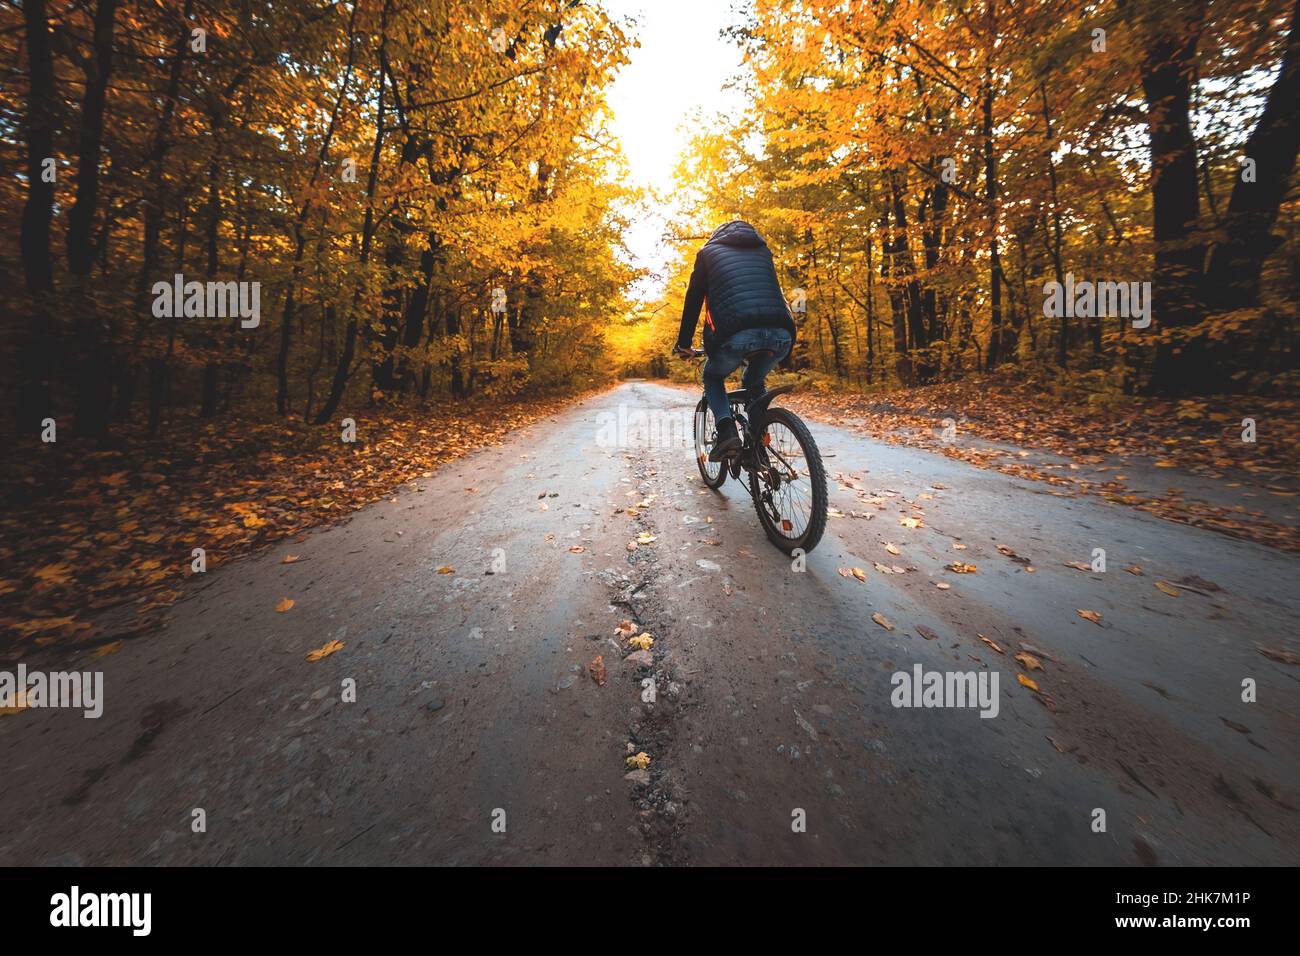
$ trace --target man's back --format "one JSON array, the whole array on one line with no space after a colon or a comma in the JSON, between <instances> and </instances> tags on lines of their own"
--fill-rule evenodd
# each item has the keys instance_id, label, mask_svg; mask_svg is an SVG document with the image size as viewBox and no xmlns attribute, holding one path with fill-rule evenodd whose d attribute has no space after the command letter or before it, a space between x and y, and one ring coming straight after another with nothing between
<instances>
[{"instance_id":1,"label":"man's back","mask_svg":"<svg viewBox=\"0 0 1300 956\"><path fill-rule=\"evenodd\" d=\"M712 355L717 346L741 330L761 328L782 328L794 336L795 328L778 281L771 252L763 239L750 224L734 219L718 228L697 254L684 305L679 344L691 342L701 306L708 299L703 347Z\"/></svg>"}]
</instances>

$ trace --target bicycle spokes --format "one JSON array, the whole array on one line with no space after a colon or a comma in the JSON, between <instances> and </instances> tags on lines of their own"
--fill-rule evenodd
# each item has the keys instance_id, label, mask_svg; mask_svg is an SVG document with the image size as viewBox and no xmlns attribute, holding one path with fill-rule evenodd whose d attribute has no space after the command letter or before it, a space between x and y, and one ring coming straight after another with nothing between
<instances>
[{"instance_id":1,"label":"bicycle spokes","mask_svg":"<svg viewBox=\"0 0 1300 956\"><path fill-rule=\"evenodd\" d=\"M812 486L805 476L803 449L791 430L779 422L769 422L764 432L758 453L762 503L775 524L787 535L793 538L801 536L810 524L813 512Z\"/></svg>"}]
</instances>

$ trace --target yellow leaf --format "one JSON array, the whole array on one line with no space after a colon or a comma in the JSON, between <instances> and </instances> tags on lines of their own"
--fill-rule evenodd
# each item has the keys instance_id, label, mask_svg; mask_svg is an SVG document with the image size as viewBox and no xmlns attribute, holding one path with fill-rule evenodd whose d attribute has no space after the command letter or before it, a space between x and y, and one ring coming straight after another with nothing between
<instances>
[{"instance_id":1,"label":"yellow leaf","mask_svg":"<svg viewBox=\"0 0 1300 956\"><path fill-rule=\"evenodd\" d=\"M437 571L438 574L450 574L454 573L454 567L448 566L442 566Z\"/></svg>"},{"instance_id":2,"label":"yellow leaf","mask_svg":"<svg viewBox=\"0 0 1300 956\"><path fill-rule=\"evenodd\" d=\"M890 631L894 630L894 626L888 619L878 612L872 614L872 620L883 628Z\"/></svg>"},{"instance_id":3,"label":"yellow leaf","mask_svg":"<svg viewBox=\"0 0 1300 956\"><path fill-rule=\"evenodd\" d=\"M1092 610L1076 609L1079 616L1096 624L1100 625L1101 621L1101 613Z\"/></svg>"},{"instance_id":4,"label":"yellow leaf","mask_svg":"<svg viewBox=\"0 0 1300 956\"><path fill-rule=\"evenodd\" d=\"M312 651L307 654L305 659L309 662L317 662L330 655L340 650L345 646L344 643L337 640L331 640L321 647Z\"/></svg>"},{"instance_id":5,"label":"yellow leaf","mask_svg":"<svg viewBox=\"0 0 1300 956\"><path fill-rule=\"evenodd\" d=\"M1043 669L1042 665L1038 658L1026 652L1022 652L1015 655L1014 659L1022 664L1026 669L1030 671Z\"/></svg>"},{"instance_id":6,"label":"yellow leaf","mask_svg":"<svg viewBox=\"0 0 1300 956\"><path fill-rule=\"evenodd\" d=\"M1017 676L1018 682L1036 693L1040 693L1040 690L1037 684L1031 679L1022 674L1018 673Z\"/></svg>"},{"instance_id":7,"label":"yellow leaf","mask_svg":"<svg viewBox=\"0 0 1300 956\"><path fill-rule=\"evenodd\" d=\"M1168 595L1175 597L1179 597L1180 593L1177 588L1164 581L1157 581L1155 586L1159 590Z\"/></svg>"},{"instance_id":8,"label":"yellow leaf","mask_svg":"<svg viewBox=\"0 0 1300 956\"><path fill-rule=\"evenodd\" d=\"M47 565L36 571L35 576L46 586L60 585L67 582L71 574L70 566L64 563Z\"/></svg>"},{"instance_id":9,"label":"yellow leaf","mask_svg":"<svg viewBox=\"0 0 1300 956\"><path fill-rule=\"evenodd\" d=\"M284 598L275 606L275 611L281 613L286 612L292 608L295 604L294 599Z\"/></svg>"}]
</instances>

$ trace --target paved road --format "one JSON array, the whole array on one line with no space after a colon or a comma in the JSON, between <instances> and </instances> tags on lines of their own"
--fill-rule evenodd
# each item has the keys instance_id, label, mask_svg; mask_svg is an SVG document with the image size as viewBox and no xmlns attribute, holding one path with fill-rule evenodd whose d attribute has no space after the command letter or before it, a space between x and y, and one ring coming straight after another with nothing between
<instances>
[{"instance_id":1,"label":"paved road","mask_svg":"<svg viewBox=\"0 0 1300 956\"><path fill-rule=\"evenodd\" d=\"M672 428L620 435L620 421L687 422L694 396L667 386L630 382L469 456L337 525L209 574L201 590L175 607L170 626L81 667L104 670L104 716L38 709L0 718L0 864L461 864L1294 864L1300 861L1297 669L1259 654L1258 647L1295 649L1300 610L1298 558L1018 479L931 453L873 442L831 426L813 425L830 473L836 516L803 570L767 543L739 484L708 492ZM895 708L892 674L922 670L998 675L997 716L983 719L975 708ZM629 662L614 628L629 617L654 636L652 667ZM625 779L628 746L652 756L647 783ZM1106 574L1073 569L1104 547ZM1044 667L1030 673L1012 659L1025 645ZM334 639L344 648L316 663L304 656ZM598 653L609 670L601 687L586 672ZM1242 702L1243 679L1256 681L1258 702ZM630 552L627 542L643 532L657 539ZM654 679L655 703L642 702L644 678ZM923 528L901 528L899 515L923 517ZM945 570L954 560L978 566L974 574ZM1155 581L1184 582L1171 597ZM864 567L865 583L838 573Z\"/></svg>"}]
</instances>

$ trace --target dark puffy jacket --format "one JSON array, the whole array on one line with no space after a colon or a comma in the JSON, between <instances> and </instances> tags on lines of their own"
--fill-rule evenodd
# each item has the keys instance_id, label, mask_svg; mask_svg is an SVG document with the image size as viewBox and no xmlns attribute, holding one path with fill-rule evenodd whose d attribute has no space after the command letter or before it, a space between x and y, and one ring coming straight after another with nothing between
<instances>
[{"instance_id":1,"label":"dark puffy jacket","mask_svg":"<svg viewBox=\"0 0 1300 956\"><path fill-rule=\"evenodd\" d=\"M754 328L784 328L794 337L795 326L778 281L771 252L760 234L746 222L734 220L719 227L697 254L686 295L677 346L690 349L702 304L705 308L704 349L712 356L718 347L738 331Z\"/></svg>"}]
</instances>

